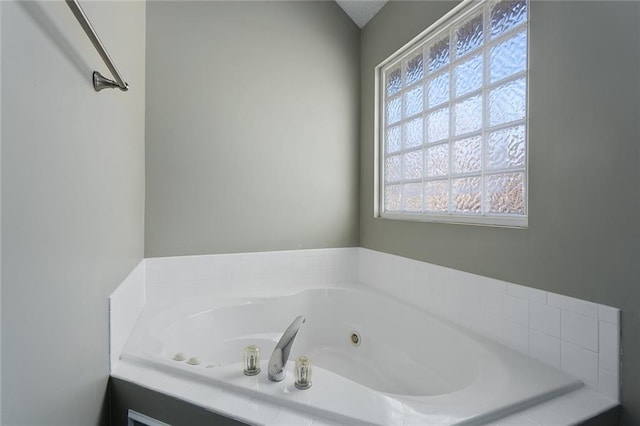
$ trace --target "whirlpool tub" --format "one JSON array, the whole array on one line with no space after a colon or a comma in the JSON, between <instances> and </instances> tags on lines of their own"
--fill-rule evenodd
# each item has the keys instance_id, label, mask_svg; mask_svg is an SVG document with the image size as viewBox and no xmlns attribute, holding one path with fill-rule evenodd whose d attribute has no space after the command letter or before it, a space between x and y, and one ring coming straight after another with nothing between
<instances>
[{"instance_id":1,"label":"whirlpool tub","mask_svg":"<svg viewBox=\"0 0 640 426\"><path fill-rule=\"evenodd\" d=\"M407 425L436 425L483 424L583 386L576 378L404 303L372 291L350 288L304 289L293 294L265 297L231 297L208 301L194 301L163 309L145 309L122 354L122 359L192 378L196 380L313 415L325 416L344 424ZM287 378L281 382L270 382L267 377L267 362L276 343L292 320L299 315L307 317L295 340L287 366ZM298 354L311 357L313 368L312 387L306 391L294 387L293 361ZM249 345L259 345L261 352L261 373L256 376L243 375L243 349Z\"/></svg>"}]
</instances>

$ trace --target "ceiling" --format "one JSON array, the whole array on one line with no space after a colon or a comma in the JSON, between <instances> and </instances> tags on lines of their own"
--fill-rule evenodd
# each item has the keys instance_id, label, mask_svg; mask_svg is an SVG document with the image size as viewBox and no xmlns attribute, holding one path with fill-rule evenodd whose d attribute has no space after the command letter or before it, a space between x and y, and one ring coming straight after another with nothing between
<instances>
[{"instance_id":1,"label":"ceiling","mask_svg":"<svg viewBox=\"0 0 640 426\"><path fill-rule=\"evenodd\" d=\"M373 17L387 2L387 0L335 0L338 4L360 28L363 28Z\"/></svg>"}]
</instances>

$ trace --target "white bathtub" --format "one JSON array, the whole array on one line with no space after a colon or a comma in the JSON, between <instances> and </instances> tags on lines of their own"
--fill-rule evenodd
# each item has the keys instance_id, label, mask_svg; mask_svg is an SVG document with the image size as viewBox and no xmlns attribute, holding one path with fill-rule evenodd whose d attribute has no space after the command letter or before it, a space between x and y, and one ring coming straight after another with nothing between
<instances>
[{"instance_id":1,"label":"white bathtub","mask_svg":"<svg viewBox=\"0 0 640 426\"><path fill-rule=\"evenodd\" d=\"M482 337L464 330L401 302L374 292L349 288L307 289L290 295L267 297L223 298L213 301L195 301L164 309L145 309L122 354L123 359L183 375L218 386L309 413L334 419L343 424L421 425L481 424L578 388L583 384L575 378ZM282 333L298 314L307 317L292 348L287 377L283 382L274 383L267 380L267 360ZM292 362L297 355L309 355L314 365L312 388L298 391L294 385ZM243 375L242 355L244 347L256 343L261 349L263 373L252 377ZM199 358L202 363L195 365L171 359L178 353ZM357 347L350 341L353 331L360 335L360 343Z\"/></svg>"}]
</instances>

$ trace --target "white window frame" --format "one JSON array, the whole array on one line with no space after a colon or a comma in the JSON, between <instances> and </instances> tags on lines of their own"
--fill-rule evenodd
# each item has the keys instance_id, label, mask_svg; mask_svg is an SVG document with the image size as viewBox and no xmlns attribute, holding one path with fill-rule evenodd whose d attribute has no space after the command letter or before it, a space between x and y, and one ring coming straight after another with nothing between
<instances>
[{"instance_id":1,"label":"white window frame","mask_svg":"<svg viewBox=\"0 0 640 426\"><path fill-rule=\"evenodd\" d=\"M528 228L529 158L529 114L530 26L529 28L531 2L527 0L527 13L526 22L517 28L527 28L527 59L526 70L512 75L494 83L482 84L481 90L468 93L457 99L459 101L478 92L483 93L483 120L488 113L486 110L488 89L526 77L526 95L525 116L522 120L505 123L504 127L511 127L519 124L525 126L526 147L524 171L524 215L503 214L449 213L445 214L427 213L384 212L384 154L385 108L384 102L385 84L384 70L389 66L404 61L425 45L441 36L443 32L456 25L484 6L484 2L465 0L429 27L375 67L375 88L374 99L375 105L374 128L374 217L379 218L396 220L476 225L522 228ZM489 43L494 45L513 35L516 31L510 30L503 35L498 36ZM488 50L483 43L483 68L488 58ZM483 123L482 130L483 139L487 129ZM487 28L485 15L483 22L485 32ZM500 126L495 126L492 130L499 130ZM446 103L433 109L442 108ZM483 195L485 185L482 181ZM469 58L465 55L463 61ZM452 62L446 67L452 67ZM450 94L449 103L452 99Z\"/></svg>"}]
</instances>

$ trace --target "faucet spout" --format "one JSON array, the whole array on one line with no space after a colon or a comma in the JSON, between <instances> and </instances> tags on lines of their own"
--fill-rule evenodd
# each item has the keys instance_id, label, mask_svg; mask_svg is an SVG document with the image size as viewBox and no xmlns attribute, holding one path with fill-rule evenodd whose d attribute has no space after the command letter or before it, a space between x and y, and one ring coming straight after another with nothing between
<instances>
[{"instance_id":1,"label":"faucet spout","mask_svg":"<svg viewBox=\"0 0 640 426\"><path fill-rule=\"evenodd\" d=\"M286 374L285 367L288 360L291 347L300 328L306 320L304 316L300 315L287 328L274 349L270 358L268 366L268 377L270 381L278 382L283 380Z\"/></svg>"}]
</instances>

